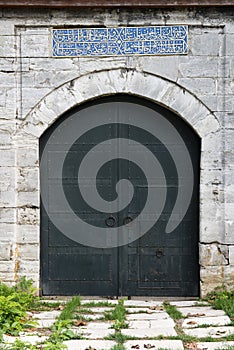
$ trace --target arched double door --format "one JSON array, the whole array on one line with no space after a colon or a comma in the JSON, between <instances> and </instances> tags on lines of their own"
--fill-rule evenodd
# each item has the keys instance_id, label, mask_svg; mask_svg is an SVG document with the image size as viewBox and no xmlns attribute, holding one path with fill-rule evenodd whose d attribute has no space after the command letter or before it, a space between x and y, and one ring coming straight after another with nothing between
<instances>
[{"instance_id":1,"label":"arched double door","mask_svg":"<svg viewBox=\"0 0 234 350\"><path fill-rule=\"evenodd\" d=\"M82 105L68 112L56 121L42 136L40 140L41 221L41 286L43 295L70 295L74 294L112 296L126 295L131 296L143 295L148 296L199 296L198 242L199 224L199 182L200 140L196 133L178 116L166 109L147 100L127 95L117 95L98 99Z\"/></svg>"}]
</instances>

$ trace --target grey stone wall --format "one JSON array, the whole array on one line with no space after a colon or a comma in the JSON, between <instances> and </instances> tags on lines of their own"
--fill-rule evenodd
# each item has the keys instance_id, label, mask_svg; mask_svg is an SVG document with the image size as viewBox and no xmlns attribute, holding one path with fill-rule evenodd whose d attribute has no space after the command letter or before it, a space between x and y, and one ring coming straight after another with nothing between
<instances>
[{"instance_id":1,"label":"grey stone wall","mask_svg":"<svg viewBox=\"0 0 234 350\"><path fill-rule=\"evenodd\" d=\"M229 289L234 288L234 135L233 95L234 91L234 18L232 9L220 10L159 10L155 9L127 11L122 9L118 10L25 10L1 9L0 15L0 187L0 280L11 284L25 274L39 285L39 252L40 248L39 197L40 190L38 160L38 139L51 123L70 107L94 97L117 92L126 92L144 96L162 104L176 112L194 128L202 139L200 195L200 258L201 294L204 295L218 285L225 284ZM51 58L51 31L52 27L71 26L94 26L161 25L163 24L187 24L189 28L189 54L185 56L166 56L95 58Z\"/></svg>"}]
</instances>

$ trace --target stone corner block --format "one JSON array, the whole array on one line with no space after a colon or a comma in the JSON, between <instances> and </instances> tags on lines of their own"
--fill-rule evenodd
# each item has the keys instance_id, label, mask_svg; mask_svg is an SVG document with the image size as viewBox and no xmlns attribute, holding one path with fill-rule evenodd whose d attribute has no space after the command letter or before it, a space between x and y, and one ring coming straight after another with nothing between
<instances>
[{"instance_id":1,"label":"stone corner block","mask_svg":"<svg viewBox=\"0 0 234 350\"><path fill-rule=\"evenodd\" d=\"M9 261L11 259L12 253L12 243L9 241L4 241L6 242L1 242L0 249L0 260L5 260Z\"/></svg>"}]
</instances>

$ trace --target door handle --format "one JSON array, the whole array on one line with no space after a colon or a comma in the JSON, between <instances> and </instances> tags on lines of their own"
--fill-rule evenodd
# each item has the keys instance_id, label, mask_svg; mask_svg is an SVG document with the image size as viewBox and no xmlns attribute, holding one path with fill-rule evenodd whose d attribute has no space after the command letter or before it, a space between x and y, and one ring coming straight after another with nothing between
<instances>
[{"instance_id":1,"label":"door handle","mask_svg":"<svg viewBox=\"0 0 234 350\"><path fill-rule=\"evenodd\" d=\"M112 227L115 226L116 222L116 218L113 216L109 216L105 221L105 222L108 227Z\"/></svg>"},{"instance_id":2,"label":"door handle","mask_svg":"<svg viewBox=\"0 0 234 350\"><path fill-rule=\"evenodd\" d=\"M157 258L162 258L160 257L165 256L165 253L163 248L157 248L155 252Z\"/></svg>"},{"instance_id":3,"label":"door handle","mask_svg":"<svg viewBox=\"0 0 234 350\"><path fill-rule=\"evenodd\" d=\"M129 216L125 217L123 220L123 224L126 225L133 221L133 218Z\"/></svg>"}]
</instances>

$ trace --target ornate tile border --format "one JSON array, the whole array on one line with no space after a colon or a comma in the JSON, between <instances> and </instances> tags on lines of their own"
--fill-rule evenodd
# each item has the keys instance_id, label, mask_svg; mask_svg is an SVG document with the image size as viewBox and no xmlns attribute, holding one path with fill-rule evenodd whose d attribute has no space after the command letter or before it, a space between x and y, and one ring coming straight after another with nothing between
<instances>
[{"instance_id":1,"label":"ornate tile border","mask_svg":"<svg viewBox=\"0 0 234 350\"><path fill-rule=\"evenodd\" d=\"M52 29L52 35L53 57L91 57L143 55L179 55L188 53L187 36L188 30L188 26L175 25L177 26L161 26L139 27L96 28L64 29Z\"/></svg>"}]
</instances>

